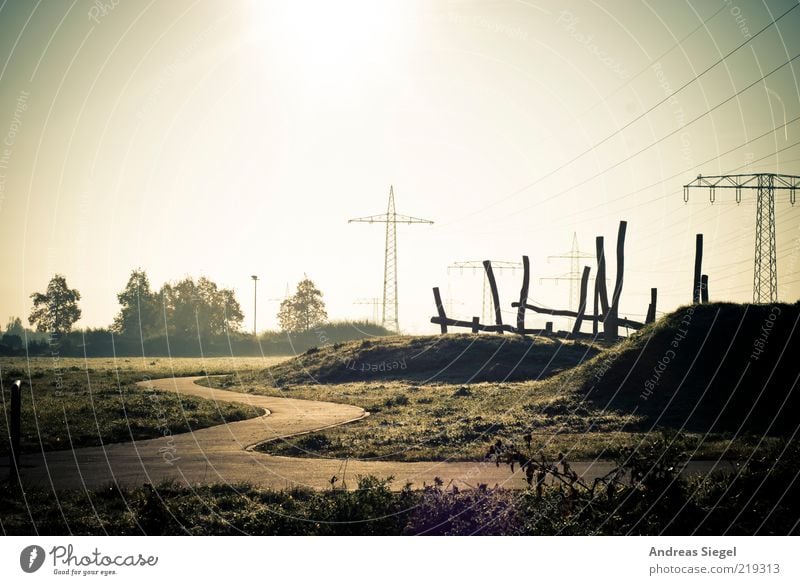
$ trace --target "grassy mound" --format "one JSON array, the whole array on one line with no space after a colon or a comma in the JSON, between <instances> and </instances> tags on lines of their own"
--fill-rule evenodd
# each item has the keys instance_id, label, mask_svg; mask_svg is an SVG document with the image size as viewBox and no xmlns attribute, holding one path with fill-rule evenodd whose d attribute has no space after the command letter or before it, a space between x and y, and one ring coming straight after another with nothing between
<instances>
[{"instance_id":1,"label":"grassy mound","mask_svg":"<svg viewBox=\"0 0 800 585\"><path fill-rule=\"evenodd\" d=\"M449 334L438 336L398 336L336 344L320 348L313 348L293 359L272 367L265 372L265 381L272 381L280 386L298 384L355 382L381 380L407 380L421 383L430 382L465 383L469 382L530 380L544 378L573 367L596 354L598 350L585 344L542 338L524 338L508 335Z\"/></svg>"},{"instance_id":2,"label":"grassy mound","mask_svg":"<svg viewBox=\"0 0 800 585\"><path fill-rule=\"evenodd\" d=\"M793 431L797 423L796 413L800 403L800 389L796 388L800 369L800 304L750 305L716 303L683 307L560 377L564 386L573 388L588 404L602 409L642 415L646 424L703 432L751 432L778 434Z\"/></svg>"}]
</instances>

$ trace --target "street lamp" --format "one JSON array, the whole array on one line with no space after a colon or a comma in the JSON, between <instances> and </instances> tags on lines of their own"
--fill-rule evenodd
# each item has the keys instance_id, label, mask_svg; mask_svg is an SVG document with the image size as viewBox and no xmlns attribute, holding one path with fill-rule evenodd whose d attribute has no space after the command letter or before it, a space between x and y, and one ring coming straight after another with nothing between
<instances>
[{"instance_id":1,"label":"street lamp","mask_svg":"<svg viewBox=\"0 0 800 585\"><path fill-rule=\"evenodd\" d=\"M254 310L253 333L255 338L257 335L256 323L257 311L257 289L258 275L252 275L251 277L254 283Z\"/></svg>"}]
</instances>

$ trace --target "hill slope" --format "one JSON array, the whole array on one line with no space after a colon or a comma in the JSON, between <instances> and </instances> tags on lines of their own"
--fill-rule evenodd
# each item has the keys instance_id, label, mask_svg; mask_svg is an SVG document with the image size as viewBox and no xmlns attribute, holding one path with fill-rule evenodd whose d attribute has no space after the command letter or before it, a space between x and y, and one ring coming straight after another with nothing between
<instances>
[{"instance_id":1,"label":"hill slope","mask_svg":"<svg viewBox=\"0 0 800 585\"><path fill-rule=\"evenodd\" d=\"M352 342L312 349L293 359L268 369L265 373L264 381L274 381L277 385L320 383L336 383L378 380L405 380L419 382L446 382L451 383L540 379L572 367L597 354L597 349L583 344L540 338L523 338L509 335L450 334L446 335L409 337L398 336Z\"/></svg>"},{"instance_id":2,"label":"hill slope","mask_svg":"<svg viewBox=\"0 0 800 585\"><path fill-rule=\"evenodd\" d=\"M740 431L779 434L796 429L800 404L800 390L796 387L800 369L800 304L750 305L715 303L683 307L553 381L574 389L578 396L597 408L644 415L647 424L692 430L736 433Z\"/></svg>"}]
</instances>

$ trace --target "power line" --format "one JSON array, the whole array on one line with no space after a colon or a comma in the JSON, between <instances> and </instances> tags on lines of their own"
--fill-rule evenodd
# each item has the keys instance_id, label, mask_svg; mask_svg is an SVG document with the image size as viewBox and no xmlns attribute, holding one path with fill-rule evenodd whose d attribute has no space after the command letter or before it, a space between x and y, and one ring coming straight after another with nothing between
<instances>
[{"instance_id":1,"label":"power line","mask_svg":"<svg viewBox=\"0 0 800 585\"><path fill-rule=\"evenodd\" d=\"M792 7L736 47L679 88L652 106L644 112L593 145L532 182L501 198L473 212L461 217L458 221L472 216L511 198L532 187L567 167L609 140L619 134L651 112L668 101L735 53L743 47L751 42L766 30L771 27L793 10L799 6L795 3ZM790 63L800 55L797 55L782 65L744 89L684 126L691 124L737 96L784 66ZM674 134L673 132L623 161L613 166L610 170ZM554 195L558 196L572 189L569 189ZM552 197L541 202L549 201ZM682 130L681 126L676 132Z\"/></svg>"}]
</instances>

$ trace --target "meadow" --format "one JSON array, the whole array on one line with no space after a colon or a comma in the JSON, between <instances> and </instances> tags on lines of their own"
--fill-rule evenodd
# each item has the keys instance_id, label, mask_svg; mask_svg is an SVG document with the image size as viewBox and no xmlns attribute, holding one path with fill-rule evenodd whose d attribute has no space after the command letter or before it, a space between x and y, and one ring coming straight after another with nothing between
<instances>
[{"instance_id":1,"label":"meadow","mask_svg":"<svg viewBox=\"0 0 800 585\"><path fill-rule=\"evenodd\" d=\"M176 376L225 374L245 369L261 368L278 362L283 358L70 358L37 357L33 358L0 358L0 379L2 383L2 415L0 419L0 455L8 454L9 448L8 413L11 385L14 379L22 379L22 452L57 450L158 437L168 433L175 434L261 415L259 410L245 406L190 397L140 387L135 383L151 379Z\"/></svg>"}]
</instances>

